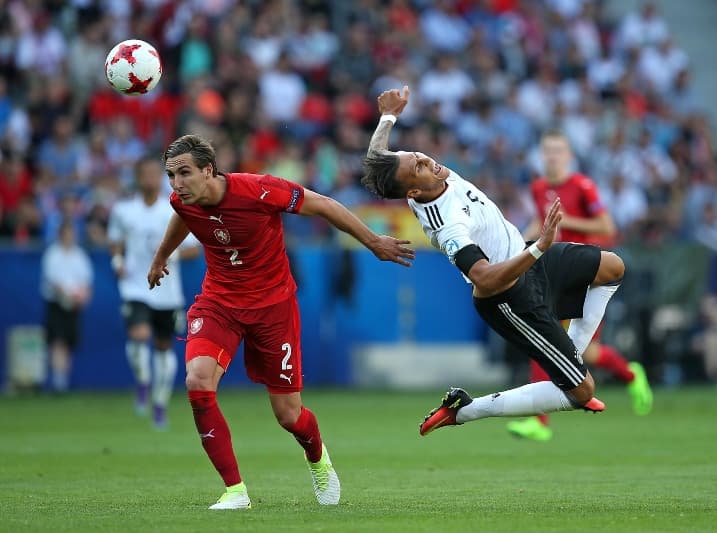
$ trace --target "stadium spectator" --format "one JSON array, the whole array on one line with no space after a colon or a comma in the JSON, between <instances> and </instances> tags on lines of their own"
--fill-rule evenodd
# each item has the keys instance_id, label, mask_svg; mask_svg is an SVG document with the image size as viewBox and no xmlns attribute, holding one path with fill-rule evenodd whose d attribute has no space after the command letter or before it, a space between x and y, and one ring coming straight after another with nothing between
<instances>
[{"instance_id":1,"label":"stadium spectator","mask_svg":"<svg viewBox=\"0 0 717 533\"><path fill-rule=\"evenodd\" d=\"M40 214L53 209L66 186L46 164L48 146L56 145L52 126L68 115L72 118L71 145L79 145L79 192L89 217L87 239L100 244L109 206L116 194L115 182L131 185L131 158L99 179L89 169L102 164L100 142L94 130L104 126L109 142L114 136L109 127L117 118L130 120L130 137L143 143L140 154L157 152L185 131L200 132L222 144L228 135L240 167L260 174L286 143L298 142L308 162L328 137L333 137L336 154L358 184L361 174L355 146L364 144L372 129L362 102L389 88L406 84L418 88L396 131L400 141L430 152L445 161L462 159L473 181L488 192L509 190L502 180L511 180L524 198L531 175L539 173L537 137L548 127L563 127L573 143L582 168L588 169L603 190L610 190L614 175L629 181L626 187L649 199L645 221L667 216L670 239L679 234L692 238L698 210L678 222L673 213L689 211L693 188L700 189L715 163L710 124L690 77L711 75L678 51L681 44L653 4L649 3L619 19L610 16L615 0L451 1L364 0L353 2L235 2L223 0L207 2L83 2L59 3L10 1L0 12L0 151L20 154L30 168L35 200L22 200L18 243L45 233ZM141 98L125 98L111 91L102 80L104 53L128 34L152 42L162 55L164 73L159 86ZM501 138L486 149L454 143L446 120L477 87L489 104L485 110ZM289 64L274 87L275 94L296 96L290 123L267 116L259 78L274 69L282 53L289 55ZM419 84L431 81L434 58L448 53L456 75L438 80L427 100L420 97ZM309 170L306 183L330 194L335 180ZM458 88L448 105L435 99L435 86L445 83ZM523 202L512 202L510 213L516 222L530 219L532 214ZM291 224L286 234L299 240L315 229L311 225ZM640 145L643 128L650 131L649 157ZM438 27L453 29L432 45ZM639 239L647 226L638 223L631 227ZM650 168L667 169L674 163L670 179ZM659 90L652 90L644 80L651 78ZM659 166L650 160L659 150Z\"/></svg>"},{"instance_id":2,"label":"stadium spectator","mask_svg":"<svg viewBox=\"0 0 717 533\"><path fill-rule=\"evenodd\" d=\"M72 353L80 340L81 330L81 312L90 300L93 280L93 271L91 262L87 254L76 242L74 226L71 221L64 221L59 228L58 240L47 248L42 259L42 276L41 293L46 303L46 319L45 328L49 354L51 376L50 389L58 394L69 391L72 362Z\"/></svg>"}]
</instances>

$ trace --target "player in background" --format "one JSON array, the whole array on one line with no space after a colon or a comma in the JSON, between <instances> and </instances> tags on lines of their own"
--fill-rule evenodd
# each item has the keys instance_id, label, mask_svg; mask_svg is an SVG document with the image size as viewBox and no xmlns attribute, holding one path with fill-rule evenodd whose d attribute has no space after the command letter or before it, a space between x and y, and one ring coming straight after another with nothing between
<instances>
[{"instance_id":1,"label":"player in background","mask_svg":"<svg viewBox=\"0 0 717 533\"><path fill-rule=\"evenodd\" d=\"M92 264L87 252L77 244L76 231L72 220L66 219L60 224L57 241L49 246L42 256L41 267L41 293L46 302L46 318L45 327L46 341L49 347L51 377L50 385L52 392L63 393L69 390L72 361L72 353L78 342L81 332L81 312L90 300L94 275Z\"/></svg>"},{"instance_id":2,"label":"player in background","mask_svg":"<svg viewBox=\"0 0 717 533\"><path fill-rule=\"evenodd\" d=\"M135 165L136 193L133 197L117 202L111 211L108 229L113 270L117 278L127 332L126 354L137 385L135 407L137 414L144 415L148 412L150 386L153 411L153 423L156 429L164 429L167 424L166 411L174 385L177 369L177 357L172 347L175 335L184 319L184 303L179 260L196 257L200 252L199 243L190 236L170 259L170 265L176 275L156 291L148 291L146 283L146 273L173 212L168 203L160 198L165 178L160 161L144 156Z\"/></svg>"},{"instance_id":3,"label":"player in background","mask_svg":"<svg viewBox=\"0 0 717 533\"><path fill-rule=\"evenodd\" d=\"M540 362L550 375L551 381L535 383L474 399L463 389L450 388L440 405L426 417L419 429L421 436L441 427L494 416L525 416L580 408L590 411L602 411L605 404L593 397L595 384L581 357L601 320L608 302L617 289L624 272L624 264L616 254L588 245L554 242L562 216L560 199L556 199L550 207L538 239L527 247L518 229L505 219L498 207L478 188L421 152L388 151L390 130L409 100L408 86L402 93L397 90L384 91L378 98L378 108L382 116L371 139L365 162L364 187L384 198L406 200L432 244L443 252L473 286L473 302L476 309L489 326L511 343ZM577 317L566 332L559 319Z\"/></svg>"},{"instance_id":4,"label":"player in background","mask_svg":"<svg viewBox=\"0 0 717 533\"><path fill-rule=\"evenodd\" d=\"M609 248L613 244L616 231L611 215L601 201L597 186L588 176L573 171L573 155L567 138L560 131L548 131L541 138L541 151L546 175L532 182L531 191L537 215L523 234L527 241L537 238L551 204L559 196L562 207L562 219L557 237L559 241L583 243ZM613 347L600 343L600 325L583 355L585 363L603 369L625 384L631 397L634 412L639 415L648 415L652 406L652 393L642 365L637 362L629 362ZM515 436L540 441L548 441L552 436L552 430L548 425L548 415L541 416L508 422L507 430ZM531 358L530 367L530 382L548 381L550 376Z\"/></svg>"},{"instance_id":5,"label":"player in background","mask_svg":"<svg viewBox=\"0 0 717 533\"><path fill-rule=\"evenodd\" d=\"M216 391L240 344L244 342L244 365L249 378L266 386L273 412L279 424L292 434L304 451L311 475L315 496L321 505L336 505L340 498L340 484L321 436L315 415L303 405L300 392L303 388L299 309L284 243L281 212L322 217L335 227L353 236L379 258L408 266L415 252L403 246L409 242L375 234L340 203L284 179L268 175L218 172L215 151L210 143L196 135L185 135L171 143L164 154L165 168L174 191L170 201L175 211L147 275L150 288L160 285L162 278L169 273L168 259L181 241L191 232L203 244L207 265L202 290L187 314L188 330L186 349L186 384L196 426L206 453L225 483L226 491L210 509L245 509L251 506L246 487L240 475L232 445L230 430L217 403Z\"/></svg>"}]
</instances>

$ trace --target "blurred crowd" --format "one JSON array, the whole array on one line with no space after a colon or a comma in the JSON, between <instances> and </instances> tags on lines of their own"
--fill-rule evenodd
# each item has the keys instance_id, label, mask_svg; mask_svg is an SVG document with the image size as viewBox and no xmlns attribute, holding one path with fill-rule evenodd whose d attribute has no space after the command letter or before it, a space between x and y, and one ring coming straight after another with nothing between
<instances>
[{"instance_id":1,"label":"blurred crowd","mask_svg":"<svg viewBox=\"0 0 717 533\"><path fill-rule=\"evenodd\" d=\"M356 0L348 3L323 0L132 0L0 0L0 235L20 243L36 238L51 242L64 219L73 220L82 243L103 246L109 207L133 188L133 163L145 153L160 155L169 140L188 131L205 135L215 142L220 169L271 173L297 181L352 205L374 201L360 188L361 161L376 121L375 96L383 90L409 85L412 97L392 139L392 146L407 146L429 153L484 189L520 228L533 216L526 185L542 169L536 141L545 128L561 128L571 141L580 169L596 179L624 239L660 233L698 241L717 249L717 173L709 124L693 94L689 58L672 37L668 24L650 2L618 21L607 17L605 0ZM104 81L104 59L114 43L129 37L146 39L159 49L165 71L157 90L138 98L119 96ZM294 224L288 231L303 239L327 236L318 228Z\"/></svg>"},{"instance_id":2,"label":"blurred crowd","mask_svg":"<svg viewBox=\"0 0 717 533\"><path fill-rule=\"evenodd\" d=\"M424 151L478 185L503 208L508 218L523 229L534 215L527 184L542 171L537 139L547 129L562 129L572 144L578 169L595 179L619 229L619 243L697 242L717 252L717 169L709 120L692 90L690 61L657 8L648 1L619 20L609 17L607 0L0 0L0 239L18 245L56 242L60 228L72 225L79 242L88 247L104 247L110 206L133 191L133 164L145 154L160 156L170 140L187 132L204 135L215 143L220 170L270 173L296 181L352 206L376 202L360 185L362 160L377 119L375 97L383 90L409 85L412 97L392 136L391 146ZM142 38L157 47L163 61L163 77L157 89L140 97L123 97L110 89L104 77L104 60L115 43L128 38ZM717 379L717 297L706 298L690 323L699 323L694 349L705 354ZM304 242L331 239L328 228L301 217L287 217L287 236ZM654 305L642 297L645 330L652 331ZM717 266L710 278L717 295Z\"/></svg>"}]
</instances>

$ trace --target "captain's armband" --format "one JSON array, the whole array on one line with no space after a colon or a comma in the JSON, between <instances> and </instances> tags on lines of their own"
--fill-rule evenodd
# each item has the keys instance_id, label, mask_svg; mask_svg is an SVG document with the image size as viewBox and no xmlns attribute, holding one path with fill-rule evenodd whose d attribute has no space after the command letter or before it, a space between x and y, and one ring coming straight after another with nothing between
<instances>
[{"instance_id":1,"label":"captain's armband","mask_svg":"<svg viewBox=\"0 0 717 533\"><path fill-rule=\"evenodd\" d=\"M489 260L480 247L474 244L469 245L464 247L455 254L454 259L455 264L467 277L470 270L475 263L482 259Z\"/></svg>"}]
</instances>

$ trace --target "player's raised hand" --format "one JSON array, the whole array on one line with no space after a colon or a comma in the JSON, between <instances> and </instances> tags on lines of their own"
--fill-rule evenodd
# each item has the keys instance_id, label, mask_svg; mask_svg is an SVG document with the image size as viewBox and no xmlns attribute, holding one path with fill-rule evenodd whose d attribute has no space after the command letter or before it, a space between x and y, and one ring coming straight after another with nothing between
<instances>
[{"instance_id":1,"label":"player's raised hand","mask_svg":"<svg viewBox=\"0 0 717 533\"><path fill-rule=\"evenodd\" d=\"M157 286L161 286L161 278L170 273L168 268L166 262L161 262L154 260L151 265L147 277L150 290Z\"/></svg>"},{"instance_id":2,"label":"player's raised hand","mask_svg":"<svg viewBox=\"0 0 717 533\"><path fill-rule=\"evenodd\" d=\"M546 215L542 230L540 236L536 242L538 246L542 251L546 251L553 243L556 237L558 228L562 218L560 197L557 197L549 209Z\"/></svg>"},{"instance_id":3,"label":"player's raised hand","mask_svg":"<svg viewBox=\"0 0 717 533\"><path fill-rule=\"evenodd\" d=\"M391 261L401 265L409 267L415 258L415 251L405 246L411 243L407 240L400 240L390 236L381 235L376 242L371 248L376 257L383 261Z\"/></svg>"},{"instance_id":4,"label":"player's raised hand","mask_svg":"<svg viewBox=\"0 0 717 533\"><path fill-rule=\"evenodd\" d=\"M407 105L410 93L408 86L404 86L402 92L396 89L388 90L381 93L378 97L378 109L381 114L391 114L398 117L406 106Z\"/></svg>"}]
</instances>

